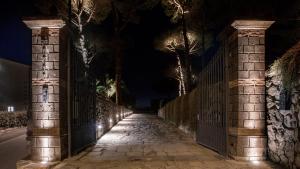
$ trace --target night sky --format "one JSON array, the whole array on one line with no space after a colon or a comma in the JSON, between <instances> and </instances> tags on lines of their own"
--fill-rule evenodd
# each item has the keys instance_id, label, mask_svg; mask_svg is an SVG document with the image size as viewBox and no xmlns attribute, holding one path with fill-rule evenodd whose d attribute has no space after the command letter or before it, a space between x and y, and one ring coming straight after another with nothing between
<instances>
[{"instance_id":1,"label":"night sky","mask_svg":"<svg viewBox=\"0 0 300 169\"><path fill-rule=\"evenodd\" d=\"M154 10L145 13L139 25L131 25L128 29L127 35L133 38L133 44L126 52L124 66L124 78L129 88L129 90L137 96L137 103L140 105L146 105L150 98L154 98L153 99L161 97L153 88L160 82L165 81L167 84L167 79L163 75L163 71L174 58L170 55L164 53L155 49L154 44L155 38L161 34L165 32L173 26L165 15L163 9L159 6L153 9Z\"/></svg>"},{"instance_id":2,"label":"night sky","mask_svg":"<svg viewBox=\"0 0 300 169\"><path fill-rule=\"evenodd\" d=\"M125 36L127 36L130 44L124 52L123 78L131 94L135 96L137 107L146 107L150 105L150 101L153 99L168 97L174 97L176 92L172 90L167 94L163 94L153 89L163 83L170 83L169 89L175 89L174 82L163 75L163 71L174 58L168 54L159 51L154 48L154 39L168 30L173 28L174 24L170 23L170 19L166 16L162 7L159 5L149 11L141 13L142 16L139 24L129 24L127 28L124 31ZM18 62L30 65L31 63L31 34L29 29L22 22L22 18L28 16L33 16L38 13L34 6L32 0L26 0L26 3L23 1L12 0L1 6L0 49L2 58L6 58Z\"/></svg>"},{"instance_id":3,"label":"night sky","mask_svg":"<svg viewBox=\"0 0 300 169\"><path fill-rule=\"evenodd\" d=\"M22 17L29 14L35 12L31 10L25 11L21 9L32 9L32 3L28 3L24 3L24 1L18 2L15 0L10 1L6 1L1 3L0 10L0 18L1 22L0 31L0 57L5 58L26 64L31 64L31 32L22 21Z\"/></svg>"},{"instance_id":4,"label":"night sky","mask_svg":"<svg viewBox=\"0 0 300 169\"><path fill-rule=\"evenodd\" d=\"M137 24L129 24L123 33L126 38L128 45L124 51L123 75L123 79L132 95L136 96L137 107L144 107L149 106L151 100L159 98L171 98L176 96L176 84L174 80L165 77L163 72L174 61L174 57L169 54L164 53L155 49L154 44L155 39L164 33L176 27L165 14L163 9L160 4L151 10L141 13L141 21ZM37 16L38 10L34 7L33 0L20 1L14 0L1 2L0 11L1 26L0 27L0 57L31 65L31 35L30 31L22 22L22 17L33 16ZM237 10L237 14L229 13L242 18L242 13L246 13L245 18L256 15L259 18L269 18L272 20L277 20L275 24L267 31L266 38L267 45L266 52L266 56L267 64L271 63L275 58L280 56L292 45L300 38L299 27L300 23L293 20L284 19L286 13L284 9L288 9L294 5L285 3L284 7L280 1L276 1L277 6L270 6L271 0L264 0L265 5L268 9L272 9L270 13L254 12L254 10L261 11L265 11L263 5L256 9L258 0L252 0L254 8L250 8L248 5L244 8L232 8ZM98 26L111 31L111 21L108 19ZM221 6L209 6L213 12L219 13L216 17L220 17L220 10L226 10ZM215 36L223 29L222 25L227 25L233 20L222 19L221 27L215 32ZM212 56L217 49L215 44L215 48L208 49L207 57ZM192 64L196 65L199 64L199 60L195 59ZM220 22L211 18L211 22L219 23ZM225 12L221 12L222 16L227 16ZM217 1L206 1L212 3ZM244 4L237 4L241 7ZM204 60L208 62L209 58ZM271 16L266 17L267 14ZM232 9L227 10L232 11Z\"/></svg>"}]
</instances>

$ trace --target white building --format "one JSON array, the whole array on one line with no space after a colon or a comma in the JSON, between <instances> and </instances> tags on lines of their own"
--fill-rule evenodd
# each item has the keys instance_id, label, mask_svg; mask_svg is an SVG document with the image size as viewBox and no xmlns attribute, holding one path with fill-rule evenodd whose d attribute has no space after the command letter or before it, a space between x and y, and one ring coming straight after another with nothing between
<instances>
[{"instance_id":1,"label":"white building","mask_svg":"<svg viewBox=\"0 0 300 169\"><path fill-rule=\"evenodd\" d=\"M6 59L0 58L0 111L21 111L28 110L30 98L30 66L12 61Z\"/></svg>"}]
</instances>

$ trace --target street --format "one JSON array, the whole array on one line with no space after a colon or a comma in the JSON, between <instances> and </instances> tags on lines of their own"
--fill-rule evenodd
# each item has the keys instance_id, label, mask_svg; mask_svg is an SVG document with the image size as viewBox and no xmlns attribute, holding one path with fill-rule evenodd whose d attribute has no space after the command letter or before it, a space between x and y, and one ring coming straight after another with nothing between
<instances>
[{"instance_id":1,"label":"street","mask_svg":"<svg viewBox=\"0 0 300 169\"><path fill-rule=\"evenodd\" d=\"M17 129L13 129L4 133L2 131L0 134L0 160L1 166L0 164L0 169L15 169L16 167L16 162L21 159L25 158L28 154L26 147L27 146L26 137L26 128L19 128Z\"/></svg>"}]
</instances>

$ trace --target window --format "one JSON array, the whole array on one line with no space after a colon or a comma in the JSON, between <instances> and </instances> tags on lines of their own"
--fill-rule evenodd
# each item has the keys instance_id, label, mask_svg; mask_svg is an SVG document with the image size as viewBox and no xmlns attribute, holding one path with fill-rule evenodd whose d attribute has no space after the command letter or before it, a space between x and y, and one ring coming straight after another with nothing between
<instances>
[{"instance_id":1,"label":"window","mask_svg":"<svg viewBox=\"0 0 300 169\"><path fill-rule=\"evenodd\" d=\"M12 106L8 106L8 112L14 112L14 107Z\"/></svg>"}]
</instances>

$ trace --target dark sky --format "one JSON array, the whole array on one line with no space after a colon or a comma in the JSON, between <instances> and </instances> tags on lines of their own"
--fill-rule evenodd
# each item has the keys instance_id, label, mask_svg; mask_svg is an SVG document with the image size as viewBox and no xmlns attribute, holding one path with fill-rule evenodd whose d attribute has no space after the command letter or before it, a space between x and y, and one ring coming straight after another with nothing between
<instances>
[{"instance_id":1,"label":"dark sky","mask_svg":"<svg viewBox=\"0 0 300 169\"><path fill-rule=\"evenodd\" d=\"M161 6L159 5L153 9L143 13L139 24L129 24L124 33L130 43L129 47L124 52L124 59L123 78L129 90L136 98L137 106L140 107L144 107L149 105L151 100L163 97L166 97L164 95L155 91L154 88L162 83L170 83L170 88L174 87L173 83L175 83L163 76L163 71L168 65L173 58L169 55L154 49L154 41L156 37L175 26L169 22L169 18L165 14ZM26 64L31 64L31 36L30 31L22 22L22 18L28 16L33 16L37 14L33 4L32 0L22 1L12 0L1 6L0 49L1 57L5 58ZM171 94L167 94L167 97L174 94L176 92L171 90Z\"/></svg>"},{"instance_id":2,"label":"dark sky","mask_svg":"<svg viewBox=\"0 0 300 169\"><path fill-rule=\"evenodd\" d=\"M173 81L165 77L163 73L174 58L169 55L154 49L154 41L158 36L175 27L164 14L163 8L159 5L152 10L141 13L141 19L139 24L129 24L123 34L127 38L128 46L124 52L124 59L123 78L129 90L136 98L137 106L142 107L149 105L150 101L157 98L174 96L176 87ZM33 0L10 0L1 2L0 11L0 56L12 60L26 64L31 64L31 36L30 31L22 22L22 17L30 16L34 16L38 13L34 7ZM299 27L300 23L293 20L288 20L283 17L276 18L274 14L285 16L286 10L278 10L281 9L289 9L291 5L282 2L287 7L283 8L280 2L277 6L270 6L269 0L264 0L266 8L273 9L270 14L262 12L263 13L253 11L265 11L256 9L257 3L253 0L254 7L244 6L246 8L240 8L244 4L238 4L239 8L233 8L238 10L234 15L236 19L240 17L242 12L248 10L247 17L257 15L266 19L265 15L272 16L271 19L277 19L276 23L267 31L266 42L267 42L266 55L267 64L272 62L274 58L280 56L294 43L300 38ZM217 13L216 17L220 16L217 11L224 10L221 6L213 5L209 6L212 11ZM165 93L158 93L155 89L159 88L161 85ZM227 25L231 20L222 19L221 22ZM211 48L211 54L212 56L217 48ZM209 20L212 22L219 22L219 20ZM194 60L193 64L197 64L198 60ZM222 11L221 14L228 15ZM220 2L215 0L210 2Z\"/></svg>"},{"instance_id":3,"label":"dark sky","mask_svg":"<svg viewBox=\"0 0 300 169\"><path fill-rule=\"evenodd\" d=\"M155 49L154 44L155 39L161 34L172 28L173 26L165 15L163 10L159 5L151 11L145 13L142 18L141 22L137 25L133 25L129 26L127 34L131 39L132 37L133 44L126 52L124 66L124 79L128 86L130 91L134 93L137 97L137 103L140 105L145 105L152 98L154 99L162 96L156 93L153 89L158 83L163 81L167 81L163 75L163 71L168 65L173 58L169 55Z\"/></svg>"},{"instance_id":4,"label":"dark sky","mask_svg":"<svg viewBox=\"0 0 300 169\"><path fill-rule=\"evenodd\" d=\"M23 9L32 9L32 4L30 0L26 1L21 1L19 2L15 0L11 0L9 1L1 2L0 11L0 18L1 22L0 31L0 57L6 58L12 60L23 63L27 64L31 64L31 33L29 29L25 25L22 21L22 16L28 16L35 11L29 10L25 12Z\"/></svg>"}]
</instances>

